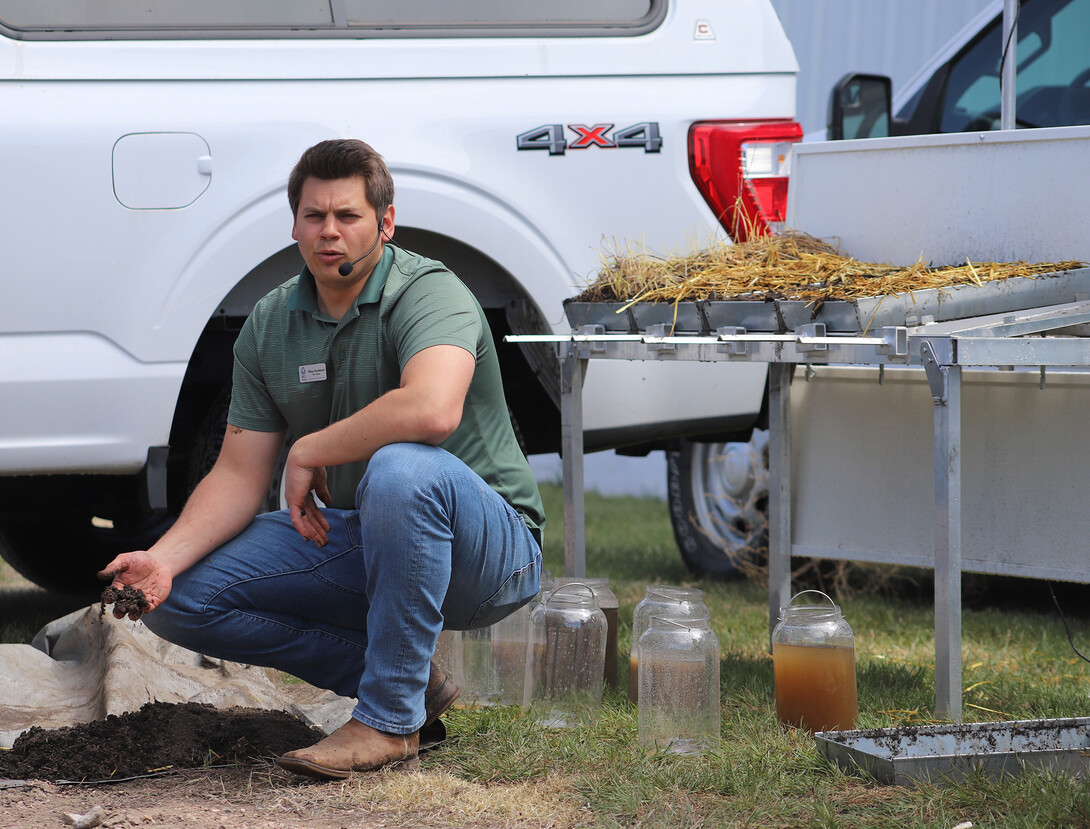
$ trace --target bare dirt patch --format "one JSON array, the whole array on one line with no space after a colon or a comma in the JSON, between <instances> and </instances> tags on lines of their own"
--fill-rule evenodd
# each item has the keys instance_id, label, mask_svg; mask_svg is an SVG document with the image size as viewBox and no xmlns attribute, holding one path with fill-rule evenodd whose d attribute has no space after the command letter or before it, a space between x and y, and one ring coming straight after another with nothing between
<instances>
[{"instance_id":1,"label":"bare dirt patch","mask_svg":"<svg viewBox=\"0 0 1090 829\"><path fill-rule=\"evenodd\" d=\"M0 788L0 828L51 829L72 825L72 819L96 814L100 826L110 829L141 829L167 827L194 829L381 829L404 826L425 829L573 829L594 824L593 815L558 801L556 787L542 788L523 785L490 787L463 781L436 770L404 774L381 772L328 782L307 781L269 764L198 770L183 770L161 777L98 785L64 785L33 781L16 788Z\"/></svg>"}]
</instances>

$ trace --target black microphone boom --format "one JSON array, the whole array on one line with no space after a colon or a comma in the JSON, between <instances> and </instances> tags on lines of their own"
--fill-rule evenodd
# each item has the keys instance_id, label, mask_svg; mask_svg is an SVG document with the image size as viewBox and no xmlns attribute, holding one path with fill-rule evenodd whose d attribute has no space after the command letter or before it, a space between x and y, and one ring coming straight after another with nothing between
<instances>
[{"instance_id":1,"label":"black microphone boom","mask_svg":"<svg viewBox=\"0 0 1090 829\"><path fill-rule=\"evenodd\" d=\"M346 262L341 264L338 269L338 273L343 277L348 277L352 272L356 264L357 264L372 253L382 238L382 224L380 223L377 236L375 241L368 251L356 260L352 262Z\"/></svg>"}]
</instances>

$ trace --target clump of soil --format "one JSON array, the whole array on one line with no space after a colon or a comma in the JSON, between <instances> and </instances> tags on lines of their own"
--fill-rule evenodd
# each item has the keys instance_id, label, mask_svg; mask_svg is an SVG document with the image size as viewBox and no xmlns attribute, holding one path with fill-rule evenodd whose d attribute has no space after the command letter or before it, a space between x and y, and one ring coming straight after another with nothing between
<instances>
[{"instance_id":1,"label":"clump of soil","mask_svg":"<svg viewBox=\"0 0 1090 829\"><path fill-rule=\"evenodd\" d=\"M126 585L120 590L110 585L103 590L100 605L100 618L105 614L106 605L114 604L115 610L126 614L135 613L137 617L147 610L149 603L143 591L130 585Z\"/></svg>"},{"instance_id":2,"label":"clump of soil","mask_svg":"<svg viewBox=\"0 0 1090 829\"><path fill-rule=\"evenodd\" d=\"M325 735L286 712L246 708L219 709L196 703L154 703L145 704L138 712L109 716L104 720L49 730L35 726L18 737L10 751L0 752L0 778L91 782L116 780L176 769L232 764L261 764L287 751L312 745Z\"/></svg>"}]
</instances>

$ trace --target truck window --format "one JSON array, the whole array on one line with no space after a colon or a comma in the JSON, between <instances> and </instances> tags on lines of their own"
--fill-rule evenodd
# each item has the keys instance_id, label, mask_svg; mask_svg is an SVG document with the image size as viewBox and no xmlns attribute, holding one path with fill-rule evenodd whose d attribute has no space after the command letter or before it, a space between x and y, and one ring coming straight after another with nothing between
<instances>
[{"instance_id":1,"label":"truck window","mask_svg":"<svg viewBox=\"0 0 1090 829\"><path fill-rule=\"evenodd\" d=\"M110 0L106 2L70 2L54 0L0 0L0 22L15 31L43 31L73 29L109 31L114 30L160 28L165 30L178 29L313 26L332 26L334 22L329 0L263 0L258 4L228 0L187 0L183 4L172 0Z\"/></svg>"},{"instance_id":2,"label":"truck window","mask_svg":"<svg viewBox=\"0 0 1090 829\"><path fill-rule=\"evenodd\" d=\"M453 3L448 0L344 0L349 25L371 26L376 25L398 25L417 26L485 24L493 25L514 24L548 25L598 22L600 24L633 23L644 19L650 12L651 0L554 0L546 4L499 2L488 0Z\"/></svg>"},{"instance_id":3,"label":"truck window","mask_svg":"<svg viewBox=\"0 0 1090 829\"><path fill-rule=\"evenodd\" d=\"M1090 29L1090 0L1026 0L1018 20L1016 117L1020 127L1038 127L1090 123L1090 51L1086 47L1086 34ZM952 61L942 101L939 132L954 132L996 129L999 125L1001 93L1000 89L1001 19L997 20Z\"/></svg>"},{"instance_id":4,"label":"truck window","mask_svg":"<svg viewBox=\"0 0 1090 829\"><path fill-rule=\"evenodd\" d=\"M666 0L554 0L546 4L518 3L503 0L375 0L219 0L0 0L0 28L13 37L30 39L272 37L459 36L536 36L584 34L638 34L658 24L664 16Z\"/></svg>"}]
</instances>

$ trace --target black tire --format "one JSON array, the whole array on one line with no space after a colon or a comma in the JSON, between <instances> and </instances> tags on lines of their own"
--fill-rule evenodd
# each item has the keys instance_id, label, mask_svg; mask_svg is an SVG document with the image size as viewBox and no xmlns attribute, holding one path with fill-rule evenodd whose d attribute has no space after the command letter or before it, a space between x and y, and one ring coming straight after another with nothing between
<instances>
[{"instance_id":1,"label":"black tire","mask_svg":"<svg viewBox=\"0 0 1090 829\"><path fill-rule=\"evenodd\" d=\"M732 578L743 575L746 565L759 565L767 559L768 527L768 432L755 429L751 441L744 443L701 443L685 441L679 450L667 453L668 495L672 526L682 559L692 573L720 578Z\"/></svg>"},{"instance_id":2,"label":"black tire","mask_svg":"<svg viewBox=\"0 0 1090 829\"><path fill-rule=\"evenodd\" d=\"M51 591L76 595L97 596L105 585L97 579L97 573L119 553L150 547L173 523L174 515L136 515L123 519L115 519L111 527L94 520L97 510L88 506L4 515L0 541L3 557L19 573L37 585Z\"/></svg>"}]
</instances>

